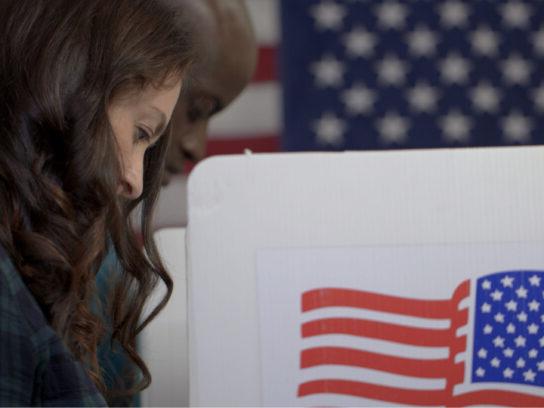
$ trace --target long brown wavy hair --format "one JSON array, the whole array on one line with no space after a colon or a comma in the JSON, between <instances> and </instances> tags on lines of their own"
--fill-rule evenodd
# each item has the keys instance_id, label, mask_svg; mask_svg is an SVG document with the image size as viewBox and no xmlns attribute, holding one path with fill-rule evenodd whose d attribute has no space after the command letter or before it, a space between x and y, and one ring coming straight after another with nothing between
<instances>
[{"instance_id":1,"label":"long brown wavy hair","mask_svg":"<svg viewBox=\"0 0 544 408\"><path fill-rule=\"evenodd\" d=\"M111 325L113 341L118 342L141 371L141 380L130 392L145 388L151 381L150 373L135 349L135 337L166 304L172 289L172 282L160 261L150 230L151 214L160 186L168 137L163 137L145 155L143 195L137 200L124 203L117 193L121 172L116 143L107 114L108 107L117 96L151 85L158 86L173 75L182 76L192 57L191 42L175 14L156 0L1 0L0 5L0 182L0 243L9 253L16 267L53 327L76 358L83 363L97 387L105 392L97 357L97 345L103 338L106 325ZM113 290L107 316L93 309L96 299L95 276L110 246L114 246L122 272ZM167 294L147 318L142 316L145 302L160 279L166 284ZM141 234L144 238L145 256L132 231L129 214L140 202L142 206Z\"/></svg>"}]
</instances>

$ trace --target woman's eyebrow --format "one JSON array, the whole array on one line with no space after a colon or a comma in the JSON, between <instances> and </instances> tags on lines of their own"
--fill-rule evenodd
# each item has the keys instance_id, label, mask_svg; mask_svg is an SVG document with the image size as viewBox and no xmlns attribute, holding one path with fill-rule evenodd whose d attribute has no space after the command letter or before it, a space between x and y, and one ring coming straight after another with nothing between
<instances>
[{"instance_id":1,"label":"woman's eyebrow","mask_svg":"<svg viewBox=\"0 0 544 408\"><path fill-rule=\"evenodd\" d=\"M167 118L164 112L158 108L154 106L151 106L152 113L155 118L156 118L158 123L154 131L155 135L161 135L164 131L167 125Z\"/></svg>"}]
</instances>

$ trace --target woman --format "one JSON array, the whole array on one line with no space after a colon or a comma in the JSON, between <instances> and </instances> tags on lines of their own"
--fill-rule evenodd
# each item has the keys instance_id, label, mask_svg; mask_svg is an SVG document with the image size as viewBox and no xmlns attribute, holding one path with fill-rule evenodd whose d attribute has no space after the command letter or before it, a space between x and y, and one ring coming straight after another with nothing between
<instances>
[{"instance_id":1,"label":"woman","mask_svg":"<svg viewBox=\"0 0 544 408\"><path fill-rule=\"evenodd\" d=\"M140 381L128 393L135 393L150 384L150 374L135 348L135 337L166 303L173 285L161 263L150 235L150 216L160 185L168 132L168 123L180 91L182 76L191 58L187 34L180 29L179 18L155 0L1 0L0 5L0 244L0 405L103 405L106 391L97 359L97 346L101 341L118 344L141 371ZM108 300L100 303L94 286L95 275L110 246L114 247L122 272ZM141 316L144 303L160 278L167 285L167 295L150 316ZM128 215L140 201L143 207L142 226L146 256L141 252L132 232Z\"/></svg>"}]
</instances>

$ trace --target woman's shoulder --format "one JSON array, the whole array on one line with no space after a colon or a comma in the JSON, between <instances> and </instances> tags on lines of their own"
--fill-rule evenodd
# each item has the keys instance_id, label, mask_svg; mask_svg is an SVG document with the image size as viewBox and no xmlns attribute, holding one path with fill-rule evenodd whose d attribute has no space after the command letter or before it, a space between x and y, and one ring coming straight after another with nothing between
<instances>
[{"instance_id":1,"label":"woman's shoulder","mask_svg":"<svg viewBox=\"0 0 544 408\"><path fill-rule=\"evenodd\" d=\"M5 250L0 245L0 362L0 406L9 405L80 405L103 406L105 402L88 377L81 363L77 362L48 322L38 304L11 261Z\"/></svg>"},{"instance_id":2,"label":"woman's shoulder","mask_svg":"<svg viewBox=\"0 0 544 408\"><path fill-rule=\"evenodd\" d=\"M18 272L4 248L0 244L0 313L1 319L0 330L16 330L22 332L27 332L22 334L27 334L32 340L42 327L47 326L47 322L43 313Z\"/></svg>"}]
</instances>

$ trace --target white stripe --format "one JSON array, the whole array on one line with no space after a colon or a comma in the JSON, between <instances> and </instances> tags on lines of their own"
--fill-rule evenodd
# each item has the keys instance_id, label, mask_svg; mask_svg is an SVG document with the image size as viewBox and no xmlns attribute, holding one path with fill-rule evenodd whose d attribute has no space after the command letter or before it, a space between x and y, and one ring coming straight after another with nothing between
<instances>
[{"instance_id":1,"label":"white stripe","mask_svg":"<svg viewBox=\"0 0 544 408\"><path fill-rule=\"evenodd\" d=\"M311 407L352 407L367 406L376 407L380 406L387 407L392 407L392 402L373 400L369 399L336 394L316 394L298 398L296 405L298 406ZM402 404L395 403L394 406L402 406Z\"/></svg>"},{"instance_id":2,"label":"white stripe","mask_svg":"<svg viewBox=\"0 0 544 408\"><path fill-rule=\"evenodd\" d=\"M300 377L299 384L309 381L323 379L337 379L363 382L376 385L393 387L402 389L415 390L441 390L445 388L446 384L446 379L432 379L411 377L402 375L388 373L370 369L349 367L336 365L330 365L328 366L320 366L302 369L300 371Z\"/></svg>"},{"instance_id":3,"label":"white stripe","mask_svg":"<svg viewBox=\"0 0 544 408\"><path fill-rule=\"evenodd\" d=\"M309 337L302 340L302 349L331 346L350 348L392 356L425 360L444 359L449 357L449 347L424 347L401 344L388 341L338 334L332 334L330 335L322 335Z\"/></svg>"},{"instance_id":4,"label":"white stripe","mask_svg":"<svg viewBox=\"0 0 544 408\"><path fill-rule=\"evenodd\" d=\"M279 4L277 0L246 0L246 1L255 31L258 43L262 45L270 45L274 46L278 44L280 35L279 32L280 23L279 18Z\"/></svg>"},{"instance_id":5,"label":"white stripe","mask_svg":"<svg viewBox=\"0 0 544 408\"><path fill-rule=\"evenodd\" d=\"M254 84L248 87L228 108L214 116L210 123L210 138L215 139L219 139L233 135L237 136L252 135L262 133L269 133L278 134L280 130L280 109L281 99L280 88L276 82L271 83L266 83Z\"/></svg>"},{"instance_id":6,"label":"white stripe","mask_svg":"<svg viewBox=\"0 0 544 408\"><path fill-rule=\"evenodd\" d=\"M376 311L346 307L328 307L326 308L313 310L302 314L302 322L305 322L316 319L329 318L350 318L370 320L387 323L419 328L442 329L448 329L450 326L450 319L429 319Z\"/></svg>"}]
</instances>

